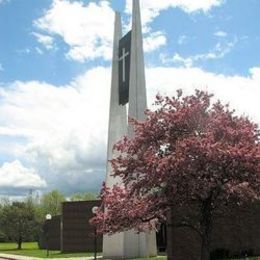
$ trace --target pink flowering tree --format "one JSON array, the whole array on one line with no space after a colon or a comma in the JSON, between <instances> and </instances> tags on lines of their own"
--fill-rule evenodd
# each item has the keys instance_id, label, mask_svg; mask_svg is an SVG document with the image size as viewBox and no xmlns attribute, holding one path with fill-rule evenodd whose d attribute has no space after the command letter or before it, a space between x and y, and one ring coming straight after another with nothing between
<instances>
[{"instance_id":1,"label":"pink flowering tree","mask_svg":"<svg viewBox=\"0 0 260 260\"><path fill-rule=\"evenodd\" d=\"M209 260L211 236L214 214L221 208L237 203L248 202L259 198L260 192L260 147L258 126L245 117L235 115L235 111L230 111L229 106L223 106L220 102L212 103L212 95L197 90L194 95L184 97L179 89L175 98L156 96L155 111L146 110L147 119L143 122L132 121L136 136L132 139L125 137L113 148L122 154L111 161L115 175L121 178L122 184L116 185L111 189L104 186L101 193L102 205L91 222L97 226L99 232L110 234L134 228L139 231L149 228L153 228L158 223L166 221L168 212L184 206L193 205L198 213L195 219L185 216L179 224L193 229L201 236L201 260Z\"/></svg>"}]
</instances>

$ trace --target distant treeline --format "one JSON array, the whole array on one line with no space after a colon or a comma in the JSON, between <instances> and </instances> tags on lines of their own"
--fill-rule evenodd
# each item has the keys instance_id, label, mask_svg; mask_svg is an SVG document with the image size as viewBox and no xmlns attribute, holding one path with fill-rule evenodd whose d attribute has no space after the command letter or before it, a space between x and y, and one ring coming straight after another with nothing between
<instances>
[{"instance_id":1,"label":"distant treeline","mask_svg":"<svg viewBox=\"0 0 260 260\"><path fill-rule=\"evenodd\" d=\"M17 242L17 248L21 248L22 242L29 241L37 241L42 228L43 223L47 214L51 214L53 216L61 214L61 203L65 201L73 201L96 200L98 196L97 194L89 192L85 193L76 193L66 198L64 194L57 190L53 190L53 191L46 193L41 196L37 194L31 193L22 201L12 201L7 198L2 198L0 201L0 242Z\"/></svg>"}]
</instances>

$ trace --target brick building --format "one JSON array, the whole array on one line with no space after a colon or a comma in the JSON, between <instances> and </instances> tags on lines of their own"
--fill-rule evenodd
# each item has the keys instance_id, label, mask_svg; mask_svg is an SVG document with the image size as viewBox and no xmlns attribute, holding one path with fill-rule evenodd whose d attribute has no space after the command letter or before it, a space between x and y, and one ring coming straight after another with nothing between
<instances>
[{"instance_id":1,"label":"brick building","mask_svg":"<svg viewBox=\"0 0 260 260\"><path fill-rule=\"evenodd\" d=\"M253 205L233 208L225 217L215 217L212 240L212 259L220 259L224 257L237 257L242 256L246 253L249 255L260 255L260 202ZM100 201L81 201L79 202L64 202L62 206L62 216L53 217L49 224L49 248L53 250L60 250L64 252L94 252L94 239L93 235L94 231L93 227L89 225L89 219L93 216L92 211L92 207L100 205ZM200 238L197 233L186 227L172 228L168 228L164 225L157 236L157 240L158 250L162 251L168 246L171 252L172 257L170 260L200 260ZM173 221L177 223L183 214L174 210ZM98 251L102 251L102 237L98 237Z\"/></svg>"},{"instance_id":2,"label":"brick building","mask_svg":"<svg viewBox=\"0 0 260 260\"><path fill-rule=\"evenodd\" d=\"M250 256L260 256L260 203L256 203L250 206L235 207L228 213L226 212L225 216L218 216L213 221L213 228L211 253L212 259L222 259L228 257L239 257L247 255ZM184 227L173 228L169 229L168 230L168 237L167 241L168 245L171 245L171 254L174 260L200 260L200 236L190 228ZM181 217L182 213L177 214L174 211L175 215L173 219L173 223L178 223L178 221Z\"/></svg>"}]
</instances>

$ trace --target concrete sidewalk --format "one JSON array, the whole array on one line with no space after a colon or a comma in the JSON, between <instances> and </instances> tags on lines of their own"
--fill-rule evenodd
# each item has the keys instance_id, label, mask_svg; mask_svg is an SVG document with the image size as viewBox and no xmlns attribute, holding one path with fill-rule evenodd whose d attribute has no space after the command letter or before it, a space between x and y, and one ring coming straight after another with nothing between
<instances>
[{"instance_id":1,"label":"concrete sidewalk","mask_svg":"<svg viewBox=\"0 0 260 260\"><path fill-rule=\"evenodd\" d=\"M25 256L16 255L6 254L0 254L0 260L32 260L39 260L46 259L48 258L41 258ZM95 258L91 257L70 257L66 258L50 258L48 259L54 260L86 260L92 260ZM96 258L100 259L103 257L99 256Z\"/></svg>"}]
</instances>

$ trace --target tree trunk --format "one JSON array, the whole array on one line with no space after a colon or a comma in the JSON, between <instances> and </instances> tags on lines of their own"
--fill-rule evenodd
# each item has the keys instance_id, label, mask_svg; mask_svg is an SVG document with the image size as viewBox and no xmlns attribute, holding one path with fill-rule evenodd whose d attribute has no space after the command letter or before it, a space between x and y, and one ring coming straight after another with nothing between
<instances>
[{"instance_id":1,"label":"tree trunk","mask_svg":"<svg viewBox=\"0 0 260 260\"><path fill-rule=\"evenodd\" d=\"M212 210L213 212L212 204L212 200L211 196L202 202L201 213L201 222L202 234L201 253L201 260L210 260L210 247L211 243L212 223Z\"/></svg>"},{"instance_id":2,"label":"tree trunk","mask_svg":"<svg viewBox=\"0 0 260 260\"><path fill-rule=\"evenodd\" d=\"M167 224L167 246L166 250L167 254L167 260L172 260L174 259L173 252L173 222L172 220L173 216L173 212L172 208L168 211L166 220Z\"/></svg>"},{"instance_id":3,"label":"tree trunk","mask_svg":"<svg viewBox=\"0 0 260 260\"><path fill-rule=\"evenodd\" d=\"M18 244L17 249L20 250L22 249L22 241L19 240L17 243Z\"/></svg>"},{"instance_id":4,"label":"tree trunk","mask_svg":"<svg viewBox=\"0 0 260 260\"><path fill-rule=\"evenodd\" d=\"M22 237L20 234L17 242L18 246L17 249L20 250L22 249Z\"/></svg>"},{"instance_id":5,"label":"tree trunk","mask_svg":"<svg viewBox=\"0 0 260 260\"><path fill-rule=\"evenodd\" d=\"M201 260L210 260L210 242L209 237L205 235L205 236L202 237L201 253Z\"/></svg>"}]
</instances>

